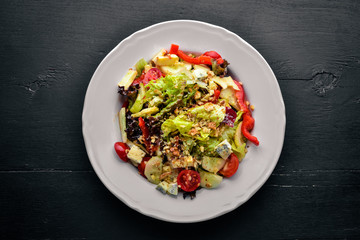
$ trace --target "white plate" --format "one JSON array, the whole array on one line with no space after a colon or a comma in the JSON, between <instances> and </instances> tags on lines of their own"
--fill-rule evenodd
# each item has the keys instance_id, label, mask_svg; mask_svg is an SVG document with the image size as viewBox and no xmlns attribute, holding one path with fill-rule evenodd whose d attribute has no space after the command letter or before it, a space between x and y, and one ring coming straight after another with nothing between
<instances>
[{"instance_id":1,"label":"white plate","mask_svg":"<svg viewBox=\"0 0 360 240\"><path fill-rule=\"evenodd\" d=\"M88 87L85 99L82 119L83 127L83 134L88 155L92 165L99 178L110 191L127 205L143 214L162 220L174 222L196 222L210 219L221 215L233 210L248 200L266 181L275 167L282 149L285 129L285 109L280 89L275 76L266 61L256 50L237 35L223 28L202 22L187 20L180 20L160 23L136 32L125 39L106 56L95 72ZM156 190L154 185L142 178L131 164L123 163L117 156L113 148L113 144L121 139L116 115L122 104L117 89L117 84L127 71L131 67L142 57L148 60L162 48L169 48L172 43L178 44L182 50L201 52L215 50L231 63L230 69L243 83L248 98L256 108L253 114L255 121L255 127L252 133L260 140L260 146L250 145L248 153L240 165L237 174L228 179L224 179L219 188L211 190L203 189L197 191L197 197L193 200L188 199L184 200L182 194L175 198L163 194Z\"/></svg>"}]
</instances>

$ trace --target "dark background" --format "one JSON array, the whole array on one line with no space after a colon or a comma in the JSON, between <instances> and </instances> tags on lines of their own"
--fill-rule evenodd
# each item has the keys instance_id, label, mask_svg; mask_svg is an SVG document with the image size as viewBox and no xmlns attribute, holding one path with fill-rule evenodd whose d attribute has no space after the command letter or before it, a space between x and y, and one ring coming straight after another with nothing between
<instances>
[{"instance_id":1,"label":"dark background","mask_svg":"<svg viewBox=\"0 0 360 240\"><path fill-rule=\"evenodd\" d=\"M360 47L360 1L331 1L319 0L283 1L259 0L237 1L130 1L31 1L9 0L0 2L0 151L0 239L137 239L230 239L360 239ZM129 208L107 190L94 173L87 156L83 141L81 119L84 98L88 83L97 66L110 50L126 37L136 31L156 23L174 19L195 19L222 26L236 33L258 50L269 63L277 77L285 101L287 122L285 142L280 159L274 172L264 186L246 203L232 212L215 219L195 224L173 224L149 218Z\"/></svg>"}]
</instances>

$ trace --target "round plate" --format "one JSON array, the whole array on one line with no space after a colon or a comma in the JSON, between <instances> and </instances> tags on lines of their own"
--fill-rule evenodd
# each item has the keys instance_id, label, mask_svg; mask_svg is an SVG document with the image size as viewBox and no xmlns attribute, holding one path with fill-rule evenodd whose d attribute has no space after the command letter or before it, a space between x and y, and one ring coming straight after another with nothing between
<instances>
[{"instance_id":1,"label":"round plate","mask_svg":"<svg viewBox=\"0 0 360 240\"><path fill-rule=\"evenodd\" d=\"M99 178L110 191L128 206L148 216L167 221L176 222L196 222L210 219L221 215L233 210L248 200L266 181L275 167L282 149L285 129L285 109L280 89L275 76L266 61L256 50L237 35L223 28L202 22L187 20L179 20L160 23L136 32L122 41L105 58L98 67L91 80L86 93L82 118L83 134L87 152L92 165ZM255 107L253 114L255 121L255 127L252 132L261 141L258 147L249 143L248 153L241 163L238 172L232 177L223 181L218 188L212 190L202 189L198 191L195 199L183 199L182 194L175 197L164 195L155 189L155 186L139 175L136 169L131 164L125 163L118 158L113 148L114 143L121 140L117 117L117 113L121 108L123 100L117 92L117 84L130 68L142 57L149 60L162 48L168 49L172 43L178 44L181 50L199 52L214 50L221 54L230 64L231 72L242 82L249 100Z\"/></svg>"}]
</instances>

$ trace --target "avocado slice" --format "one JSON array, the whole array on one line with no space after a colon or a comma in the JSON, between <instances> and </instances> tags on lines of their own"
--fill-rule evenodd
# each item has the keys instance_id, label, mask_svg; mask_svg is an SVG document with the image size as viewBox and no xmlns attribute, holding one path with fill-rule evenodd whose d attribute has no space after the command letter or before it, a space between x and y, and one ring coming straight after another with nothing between
<instances>
[{"instance_id":1,"label":"avocado slice","mask_svg":"<svg viewBox=\"0 0 360 240\"><path fill-rule=\"evenodd\" d=\"M213 173L217 173L225 164L226 160L221 158L213 157L204 156L202 159L202 163L201 164L202 168L203 168L208 171Z\"/></svg>"},{"instance_id":2,"label":"avocado slice","mask_svg":"<svg viewBox=\"0 0 360 240\"><path fill-rule=\"evenodd\" d=\"M237 127L235 132L234 139L234 140L236 147L240 148L243 143L245 142L244 139L244 138L241 131L242 122L240 122Z\"/></svg>"},{"instance_id":3,"label":"avocado slice","mask_svg":"<svg viewBox=\"0 0 360 240\"><path fill-rule=\"evenodd\" d=\"M234 89L230 87L231 88L226 88L221 90L219 98L228 100L228 103L238 111L240 110L240 107L238 102L235 96L235 91Z\"/></svg>"}]
</instances>

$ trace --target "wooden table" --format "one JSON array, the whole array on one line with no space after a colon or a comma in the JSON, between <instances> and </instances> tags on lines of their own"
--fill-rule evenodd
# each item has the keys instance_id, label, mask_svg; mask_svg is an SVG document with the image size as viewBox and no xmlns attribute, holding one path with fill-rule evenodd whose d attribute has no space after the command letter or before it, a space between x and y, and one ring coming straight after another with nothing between
<instances>
[{"instance_id":1,"label":"wooden table","mask_svg":"<svg viewBox=\"0 0 360 240\"><path fill-rule=\"evenodd\" d=\"M360 1L340 1L311 0L291 1L252 0L246 1L144 1L30 1L9 0L1 2L0 13L0 100L1 151L0 172L0 239L170 239L183 239L191 237L198 239L351 239L360 238ZM94 173L87 156L83 142L81 119L84 97L89 81L97 66L110 50L131 33L153 24L171 19L195 19L222 26L236 33L256 48L269 63L276 75L285 101L287 122L285 142L277 167L267 182L248 202L230 213L209 221L193 224L173 224L149 218L129 208L109 192Z\"/></svg>"}]
</instances>

